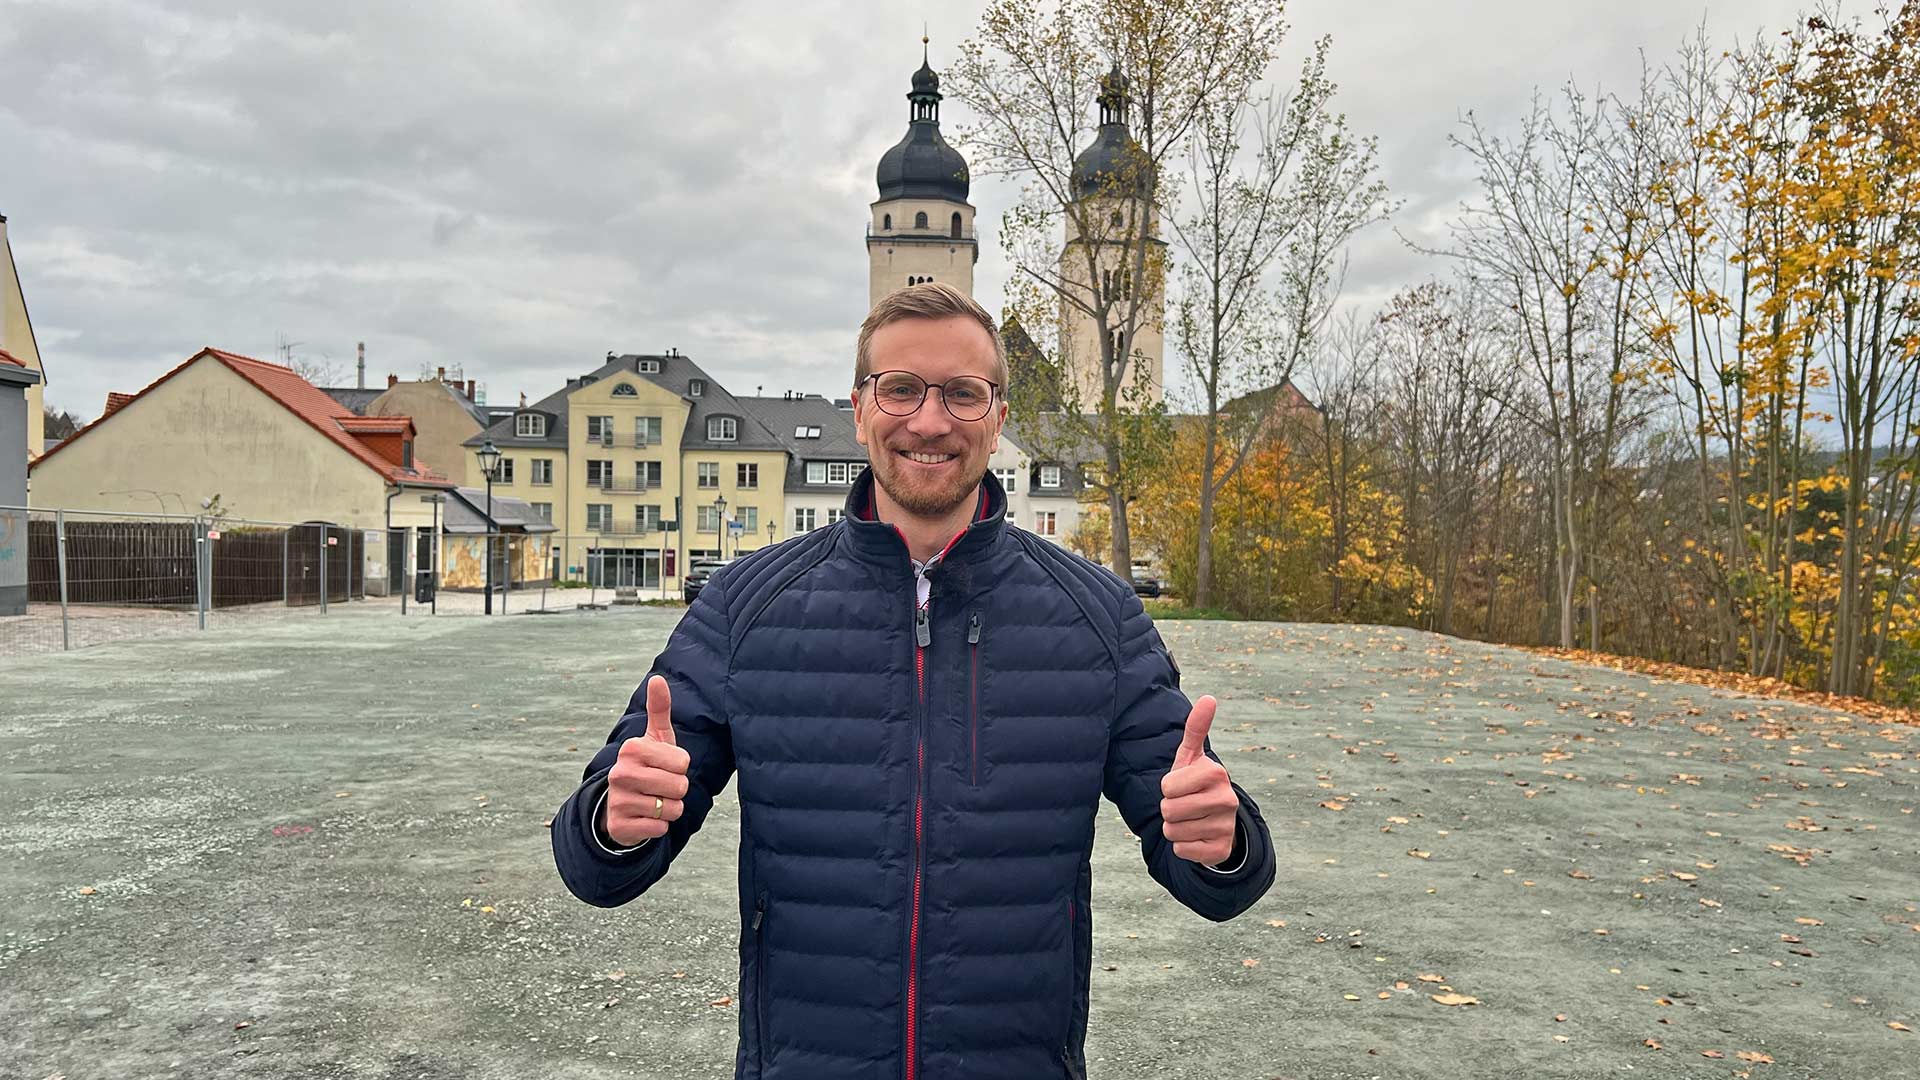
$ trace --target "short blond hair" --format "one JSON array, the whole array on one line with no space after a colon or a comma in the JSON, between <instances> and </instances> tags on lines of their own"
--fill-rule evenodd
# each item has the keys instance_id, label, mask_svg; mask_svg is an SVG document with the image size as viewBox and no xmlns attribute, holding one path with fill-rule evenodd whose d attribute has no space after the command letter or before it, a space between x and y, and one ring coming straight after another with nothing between
<instances>
[{"instance_id":1,"label":"short blond hair","mask_svg":"<svg viewBox=\"0 0 1920 1080\"><path fill-rule=\"evenodd\" d=\"M910 318L939 319L958 317L971 319L986 330L994 346L994 378L1003 394L1010 378L1005 347L992 316L968 295L950 285L939 282L926 282L896 289L884 296L873 307L861 326L857 343L854 388L860 387L871 372L870 340L878 330L890 324Z\"/></svg>"}]
</instances>

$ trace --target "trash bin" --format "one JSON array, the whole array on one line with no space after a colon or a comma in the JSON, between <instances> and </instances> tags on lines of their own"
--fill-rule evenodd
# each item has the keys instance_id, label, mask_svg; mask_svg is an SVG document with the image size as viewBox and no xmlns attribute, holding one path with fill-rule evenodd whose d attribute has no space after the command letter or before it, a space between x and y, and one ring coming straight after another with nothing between
<instances>
[{"instance_id":1,"label":"trash bin","mask_svg":"<svg viewBox=\"0 0 1920 1080\"><path fill-rule=\"evenodd\" d=\"M415 603L429 604L434 601L436 587L435 574L431 571L416 572Z\"/></svg>"}]
</instances>

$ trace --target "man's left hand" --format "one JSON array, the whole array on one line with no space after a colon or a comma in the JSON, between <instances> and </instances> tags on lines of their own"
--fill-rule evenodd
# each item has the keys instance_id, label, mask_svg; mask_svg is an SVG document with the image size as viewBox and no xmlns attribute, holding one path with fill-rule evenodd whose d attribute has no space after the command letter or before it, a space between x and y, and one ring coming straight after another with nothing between
<instances>
[{"instance_id":1,"label":"man's left hand","mask_svg":"<svg viewBox=\"0 0 1920 1080\"><path fill-rule=\"evenodd\" d=\"M1204 754L1204 743L1218 704L1212 696L1202 696L1194 703L1170 771L1163 777L1161 811L1164 835L1172 842L1175 855L1208 866L1219 864L1232 853L1239 802L1224 766Z\"/></svg>"}]
</instances>

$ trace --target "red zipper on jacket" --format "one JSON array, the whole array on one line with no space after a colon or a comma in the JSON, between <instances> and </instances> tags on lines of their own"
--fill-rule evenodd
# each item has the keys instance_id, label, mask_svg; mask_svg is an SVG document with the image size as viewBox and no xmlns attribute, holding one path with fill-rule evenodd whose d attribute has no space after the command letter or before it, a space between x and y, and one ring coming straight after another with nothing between
<instances>
[{"instance_id":1,"label":"red zipper on jacket","mask_svg":"<svg viewBox=\"0 0 1920 1080\"><path fill-rule=\"evenodd\" d=\"M905 1080L915 1080L917 1073L917 1007L918 939L923 878L924 846L926 661L925 655L930 642L930 592L927 607L919 605L916 581L914 611L915 624L916 726L916 785L914 811L914 872L911 904L908 967L905 1064ZM953 536L939 553L922 566L921 575L925 576L937 566L965 534L963 530ZM907 539L900 533L904 545Z\"/></svg>"}]
</instances>

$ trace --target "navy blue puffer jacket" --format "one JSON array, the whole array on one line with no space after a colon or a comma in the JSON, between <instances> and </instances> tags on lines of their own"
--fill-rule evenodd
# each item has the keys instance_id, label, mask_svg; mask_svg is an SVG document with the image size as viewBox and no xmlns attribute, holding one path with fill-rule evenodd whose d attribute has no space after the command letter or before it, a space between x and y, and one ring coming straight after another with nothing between
<instances>
[{"instance_id":1,"label":"navy blue puffer jacket","mask_svg":"<svg viewBox=\"0 0 1920 1080\"><path fill-rule=\"evenodd\" d=\"M592 905L620 906L656 884L693 839L729 778L738 773L741 1020L735 1077L768 1080L1018 1080L1083 1076L1091 944L1089 861L1100 795L1114 801L1139 843L1148 873L1179 902L1209 920L1228 920L1256 903L1275 877L1269 833L1254 801L1241 789L1235 852L1216 871L1178 857L1161 832L1160 790L1190 711L1171 658L1129 585L1099 566L1003 523L1004 492L989 474L980 517L930 566L931 604L922 616L908 550L893 527L860 517L871 505L869 471L853 487L846 520L752 554L712 576L652 668L670 681L676 741L691 757L685 811L661 839L618 853L595 822L619 743L646 731L644 683L551 828L556 863L569 890Z\"/></svg>"}]
</instances>

